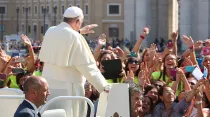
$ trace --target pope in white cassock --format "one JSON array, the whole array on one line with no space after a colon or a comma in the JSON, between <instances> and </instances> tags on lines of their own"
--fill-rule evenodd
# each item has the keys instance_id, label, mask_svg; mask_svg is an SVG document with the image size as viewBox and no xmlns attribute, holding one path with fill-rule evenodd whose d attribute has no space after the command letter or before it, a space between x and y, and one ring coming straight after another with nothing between
<instances>
[{"instance_id":1,"label":"pope in white cassock","mask_svg":"<svg viewBox=\"0 0 210 117\"><path fill-rule=\"evenodd\" d=\"M50 89L51 94L51 98L58 96L85 96L84 85L86 79L101 93L107 85L106 81L97 67L94 58L86 41L82 35L78 32L84 32L88 30L91 31L87 27L80 29L81 25L83 22L84 16L82 11L80 8L72 6L67 9L64 13L64 17L63 22L56 26L49 28L45 34L41 49L39 56L40 60L44 62L44 66L42 76L48 81ZM55 104L51 105L49 109L64 108L67 113L67 117L85 117L86 115L87 107L86 102L82 101L68 101L68 104L66 101Z\"/></svg>"}]
</instances>

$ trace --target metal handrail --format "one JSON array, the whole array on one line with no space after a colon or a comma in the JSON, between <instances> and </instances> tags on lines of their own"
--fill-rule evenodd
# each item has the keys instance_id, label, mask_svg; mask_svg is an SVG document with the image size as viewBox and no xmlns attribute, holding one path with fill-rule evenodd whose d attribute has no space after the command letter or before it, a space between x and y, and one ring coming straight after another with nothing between
<instances>
[{"instance_id":1,"label":"metal handrail","mask_svg":"<svg viewBox=\"0 0 210 117\"><path fill-rule=\"evenodd\" d=\"M94 106L91 100L85 97L77 96L60 96L56 97L50 100L44 105L40 111L41 114L43 114L43 113L51 103L54 103L55 101L64 100L83 100L87 102L90 106L91 110L90 117L94 117L94 115L95 111ZM0 99L24 99L24 95L0 95Z\"/></svg>"},{"instance_id":2,"label":"metal handrail","mask_svg":"<svg viewBox=\"0 0 210 117\"><path fill-rule=\"evenodd\" d=\"M48 109L47 108L50 104L56 102L54 101L65 100L83 100L87 102L90 106L91 110L90 117L94 117L94 115L95 111L94 106L91 100L85 97L79 96L60 96L56 97L50 100L44 105L40 111L40 112L42 115L44 111Z\"/></svg>"}]
</instances>

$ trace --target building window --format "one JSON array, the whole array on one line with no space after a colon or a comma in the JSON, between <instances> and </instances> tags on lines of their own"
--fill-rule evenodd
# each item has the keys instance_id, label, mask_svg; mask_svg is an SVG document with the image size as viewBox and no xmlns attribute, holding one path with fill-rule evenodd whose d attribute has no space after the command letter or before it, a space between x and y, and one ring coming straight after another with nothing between
<instances>
[{"instance_id":1,"label":"building window","mask_svg":"<svg viewBox=\"0 0 210 117\"><path fill-rule=\"evenodd\" d=\"M119 28L115 28L111 27L113 28L109 28L109 37L119 37Z\"/></svg>"},{"instance_id":2,"label":"building window","mask_svg":"<svg viewBox=\"0 0 210 117\"><path fill-rule=\"evenodd\" d=\"M84 13L87 14L88 14L88 5L85 5Z\"/></svg>"},{"instance_id":3,"label":"building window","mask_svg":"<svg viewBox=\"0 0 210 117\"><path fill-rule=\"evenodd\" d=\"M44 28L45 27L41 26L41 31L42 35L44 32Z\"/></svg>"},{"instance_id":4,"label":"building window","mask_svg":"<svg viewBox=\"0 0 210 117\"><path fill-rule=\"evenodd\" d=\"M37 14L37 6L35 6L34 9L34 13Z\"/></svg>"},{"instance_id":5,"label":"building window","mask_svg":"<svg viewBox=\"0 0 210 117\"><path fill-rule=\"evenodd\" d=\"M110 16L120 16L121 14L121 4L108 4L107 7L108 5L107 10L107 15Z\"/></svg>"},{"instance_id":6,"label":"building window","mask_svg":"<svg viewBox=\"0 0 210 117\"><path fill-rule=\"evenodd\" d=\"M62 6L62 11L61 9L63 15L64 11L64 6Z\"/></svg>"},{"instance_id":7,"label":"building window","mask_svg":"<svg viewBox=\"0 0 210 117\"><path fill-rule=\"evenodd\" d=\"M1 13L6 14L6 8L4 6L0 6L0 13L3 14Z\"/></svg>"},{"instance_id":8,"label":"building window","mask_svg":"<svg viewBox=\"0 0 210 117\"><path fill-rule=\"evenodd\" d=\"M0 24L0 31L5 31L5 25L3 24L4 25Z\"/></svg>"},{"instance_id":9,"label":"building window","mask_svg":"<svg viewBox=\"0 0 210 117\"><path fill-rule=\"evenodd\" d=\"M43 15L44 11L43 9L45 8L42 6L41 7L41 12Z\"/></svg>"},{"instance_id":10,"label":"building window","mask_svg":"<svg viewBox=\"0 0 210 117\"><path fill-rule=\"evenodd\" d=\"M25 11L25 7L22 7L22 13L23 15Z\"/></svg>"},{"instance_id":11,"label":"building window","mask_svg":"<svg viewBox=\"0 0 210 117\"><path fill-rule=\"evenodd\" d=\"M49 6L47 6L46 14L47 13L49 13Z\"/></svg>"},{"instance_id":12,"label":"building window","mask_svg":"<svg viewBox=\"0 0 210 117\"><path fill-rule=\"evenodd\" d=\"M44 34L44 26L41 26L41 33Z\"/></svg>"},{"instance_id":13,"label":"building window","mask_svg":"<svg viewBox=\"0 0 210 117\"><path fill-rule=\"evenodd\" d=\"M28 26L28 33L31 33L31 28L32 27Z\"/></svg>"},{"instance_id":14,"label":"building window","mask_svg":"<svg viewBox=\"0 0 210 117\"><path fill-rule=\"evenodd\" d=\"M28 8L28 12L30 15L31 11L31 7Z\"/></svg>"},{"instance_id":15,"label":"building window","mask_svg":"<svg viewBox=\"0 0 210 117\"><path fill-rule=\"evenodd\" d=\"M34 33L38 32L37 31L37 25L34 25Z\"/></svg>"}]
</instances>

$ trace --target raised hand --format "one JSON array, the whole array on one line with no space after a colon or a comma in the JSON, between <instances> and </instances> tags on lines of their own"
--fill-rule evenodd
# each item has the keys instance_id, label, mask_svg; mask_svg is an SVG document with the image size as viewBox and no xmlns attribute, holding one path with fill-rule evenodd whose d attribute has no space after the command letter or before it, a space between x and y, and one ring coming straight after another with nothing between
<instances>
[{"instance_id":1,"label":"raised hand","mask_svg":"<svg viewBox=\"0 0 210 117\"><path fill-rule=\"evenodd\" d=\"M176 42L178 38L178 29L177 31L172 33L171 36L173 42Z\"/></svg>"},{"instance_id":2,"label":"raised hand","mask_svg":"<svg viewBox=\"0 0 210 117\"><path fill-rule=\"evenodd\" d=\"M177 79L175 80L179 80L181 77L181 79L185 77L184 71L180 68L176 68L176 77Z\"/></svg>"},{"instance_id":3,"label":"raised hand","mask_svg":"<svg viewBox=\"0 0 210 117\"><path fill-rule=\"evenodd\" d=\"M156 46L153 42L150 46L149 53L150 59L153 59L156 54Z\"/></svg>"},{"instance_id":4,"label":"raised hand","mask_svg":"<svg viewBox=\"0 0 210 117\"><path fill-rule=\"evenodd\" d=\"M140 35L145 36L149 34L149 29L150 31L149 27L145 27L142 31L142 34Z\"/></svg>"},{"instance_id":5,"label":"raised hand","mask_svg":"<svg viewBox=\"0 0 210 117\"><path fill-rule=\"evenodd\" d=\"M206 79L202 78L204 79L199 80L193 87L193 89L197 91L198 90L198 86L199 87L205 83Z\"/></svg>"},{"instance_id":6,"label":"raised hand","mask_svg":"<svg viewBox=\"0 0 210 117\"><path fill-rule=\"evenodd\" d=\"M189 58L185 58L182 64L184 65L182 66L193 66L193 64L191 60Z\"/></svg>"},{"instance_id":7,"label":"raised hand","mask_svg":"<svg viewBox=\"0 0 210 117\"><path fill-rule=\"evenodd\" d=\"M204 93L199 91L196 95L196 99L194 100L198 101L202 101L203 94Z\"/></svg>"},{"instance_id":8,"label":"raised hand","mask_svg":"<svg viewBox=\"0 0 210 117\"><path fill-rule=\"evenodd\" d=\"M31 42L27 36L23 34L22 33L21 38L23 41L27 46L31 46Z\"/></svg>"},{"instance_id":9,"label":"raised hand","mask_svg":"<svg viewBox=\"0 0 210 117\"><path fill-rule=\"evenodd\" d=\"M148 72L148 68L146 63L144 62L143 61L140 65L140 70L143 70L147 75Z\"/></svg>"},{"instance_id":10,"label":"raised hand","mask_svg":"<svg viewBox=\"0 0 210 117\"><path fill-rule=\"evenodd\" d=\"M196 42L194 45L195 49L196 47L197 49L202 48L203 44L203 41L201 40L197 41Z\"/></svg>"},{"instance_id":11,"label":"raised hand","mask_svg":"<svg viewBox=\"0 0 210 117\"><path fill-rule=\"evenodd\" d=\"M127 72L127 78L126 76L125 81L134 81L134 74L132 70L128 71Z\"/></svg>"},{"instance_id":12,"label":"raised hand","mask_svg":"<svg viewBox=\"0 0 210 117\"><path fill-rule=\"evenodd\" d=\"M94 33L93 28L98 27L98 25L96 24L92 24L88 25L80 29L80 34L85 34Z\"/></svg>"},{"instance_id":13,"label":"raised hand","mask_svg":"<svg viewBox=\"0 0 210 117\"><path fill-rule=\"evenodd\" d=\"M193 46L194 44L194 42L192 38L190 37L185 36L187 35L183 35L182 39L183 43L187 45L189 48Z\"/></svg>"},{"instance_id":14,"label":"raised hand","mask_svg":"<svg viewBox=\"0 0 210 117\"><path fill-rule=\"evenodd\" d=\"M144 86L146 82L146 78L145 71L141 70L138 75L139 81L139 85L143 87L144 87Z\"/></svg>"},{"instance_id":15,"label":"raised hand","mask_svg":"<svg viewBox=\"0 0 210 117\"><path fill-rule=\"evenodd\" d=\"M120 47L116 47L116 50L119 56L124 57L128 56L127 55Z\"/></svg>"},{"instance_id":16,"label":"raised hand","mask_svg":"<svg viewBox=\"0 0 210 117\"><path fill-rule=\"evenodd\" d=\"M106 43L106 35L105 34L101 34L99 37L97 43L98 41L98 45L105 45Z\"/></svg>"}]
</instances>

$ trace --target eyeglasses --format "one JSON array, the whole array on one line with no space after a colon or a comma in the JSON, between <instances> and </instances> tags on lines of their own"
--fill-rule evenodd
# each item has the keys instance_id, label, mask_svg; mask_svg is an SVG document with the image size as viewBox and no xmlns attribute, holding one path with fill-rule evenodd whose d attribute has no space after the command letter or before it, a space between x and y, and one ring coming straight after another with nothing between
<instances>
[{"instance_id":1,"label":"eyeglasses","mask_svg":"<svg viewBox=\"0 0 210 117\"><path fill-rule=\"evenodd\" d=\"M128 63L133 64L137 64L135 65L139 64L139 61L137 60L128 60Z\"/></svg>"}]
</instances>

